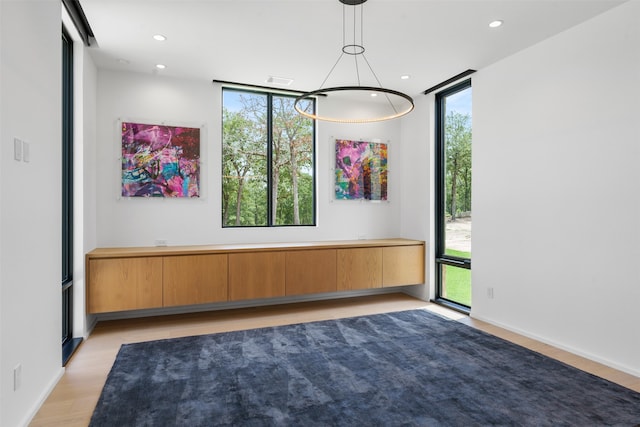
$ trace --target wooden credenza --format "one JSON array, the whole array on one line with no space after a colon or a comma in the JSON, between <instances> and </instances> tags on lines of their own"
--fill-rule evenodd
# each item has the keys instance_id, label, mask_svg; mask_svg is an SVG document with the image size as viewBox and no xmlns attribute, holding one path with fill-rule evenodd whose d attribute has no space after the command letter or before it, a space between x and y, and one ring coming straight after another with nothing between
<instances>
[{"instance_id":1,"label":"wooden credenza","mask_svg":"<svg viewBox=\"0 0 640 427\"><path fill-rule=\"evenodd\" d=\"M86 254L87 299L87 313L99 313L280 297L420 284L425 282L425 246L423 241L403 239L381 239L377 240L261 244L120 248L98 248Z\"/></svg>"}]
</instances>

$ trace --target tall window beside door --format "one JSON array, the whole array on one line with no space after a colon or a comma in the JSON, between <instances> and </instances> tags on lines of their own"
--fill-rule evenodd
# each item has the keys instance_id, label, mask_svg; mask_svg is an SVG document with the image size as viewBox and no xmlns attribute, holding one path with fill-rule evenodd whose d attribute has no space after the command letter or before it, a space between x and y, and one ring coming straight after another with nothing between
<instances>
[{"instance_id":1,"label":"tall window beside door","mask_svg":"<svg viewBox=\"0 0 640 427\"><path fill-rule=\"evenodd\" d=\"M471 107L472 95L471 80L467 80L436 94L436 151L435 156L436 186L435 190L436 208L435 216L436 220L435 258L436 264L436 300L466 310L471 307L471 251L472 210L471 206L472 194L472 111Z\"/></svg>"}]
</instances>

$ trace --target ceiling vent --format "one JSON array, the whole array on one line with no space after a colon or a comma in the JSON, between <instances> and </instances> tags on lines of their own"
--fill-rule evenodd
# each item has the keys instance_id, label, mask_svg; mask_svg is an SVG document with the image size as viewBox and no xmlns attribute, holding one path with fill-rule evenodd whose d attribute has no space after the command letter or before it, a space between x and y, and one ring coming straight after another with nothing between
<instances>
[{"instance_id":1,"label":"ceiling vent","mask_svg":"<svg viewBox=\"0 0 640 427\"><path fill-rule=\"evenodd\" d=\"M273 76L269 76L267 80L266 79L266 83L268 83L281 86L289 86L294 80L289 78L277 77Z\"/></svg>"}]
</instances>

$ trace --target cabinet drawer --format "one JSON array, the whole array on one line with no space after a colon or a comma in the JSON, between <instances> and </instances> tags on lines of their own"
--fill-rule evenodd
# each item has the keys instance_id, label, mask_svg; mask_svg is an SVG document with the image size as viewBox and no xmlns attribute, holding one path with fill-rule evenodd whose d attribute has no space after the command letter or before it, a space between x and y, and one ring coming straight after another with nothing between
<instances>
[{"instance_id":1,"label":"cabinet drawer","mask_svg":"<svg viewBox=\"0 0 640 427\"><path fill-rule=\"evenodd\" d=\"M89 261L88 313L96 313L162 307L162 259L157 257L140 257L134 258L96 259Z\"/></svg>"},{"instance_id":2,"label":"cabinet drawer","mask_svg":"<svg viewBox=\"0 0 640 427\"><path fill-rule=\"evenodd\" d=\"M286 256L284 252L258 252L254 253L229 254L229 300L234 301L250 299L280 297L285 295L285 272Z\"/></svg>"},{"instance_id":3,"label":"cabinet drawer","mask_svg":"<svg viewBox=\"0 0 640 427\"><path fill-rule=\"evenodd\" d=\"M337 290L336 271L336 250L312 250L308 251L294 251L286 253L286 296L328 292L334 292Z\"/></svg>"},{"instance_id":4,"label":"cabinet drawer","mask_svg":"<svg viewBox=\"0 0 640 427\"><path fill-rule=\"evenodd\" d=\"M227 301L228 297L228 285L227 254L221 255L202 255L172 256L163 258L163 303L164 307Z\"/></svg>"},{"instance_id":5,"label":"cabinet drawer","mask_svg":"<svg viewBox=\"0 0 640 427\"><path fill-rule=\"evenodd\" d=\"M387 247L383 248L383 287L393 286L412 285L424 283L424 245L417 246Z\"/></svg>"},{"instance_id":6,"label":"cabinet drawer","mask_svg":"<svg viewBox=\"0 0 640 427\"><path fill-rule=\"evenodd\" d=\"M337 289L341 291L375 288L380 288L382 285L382 248L374 247L376 248L361 248L339 249L337 252Z\"/></svg>"}]
</instances>

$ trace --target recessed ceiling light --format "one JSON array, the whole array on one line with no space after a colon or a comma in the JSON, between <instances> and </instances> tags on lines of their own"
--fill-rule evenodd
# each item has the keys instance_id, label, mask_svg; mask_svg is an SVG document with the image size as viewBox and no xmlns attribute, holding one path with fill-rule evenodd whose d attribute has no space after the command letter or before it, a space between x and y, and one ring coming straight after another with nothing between
<instances>
[{"instance_id":1,"label":"recessed ceiling light","mask_svg":"<svg viewBox=\"0 0 640 427\"><path fill-rule=\"evenodd\" d=\"M165 69L166 67L166 65L162 64L156 64L156 68L159 69Z\"/></svg>"},{"instance_id":2,"label":"recessed ceiling light","mask_svg":"<svg viewBox=\"0 0 640 427\"><path fill-rule=\"evenodd\" d=\"M371 93L371 97L376 97L379 95L376 93Z\"/></svg>"},{"instance_id":3,"label":"recessed ceiling light","mask_svg":"<svg viewBox=\"0 0 640 427\"><path fill-rule=\"evenodd\" d=\"M501 20L495 20L489 23L489 27L494 28L500 27L503 23L503 21Z\"/></svg>"},{"instance_id":4,"label":"recessed ceiling light","mask_svg":"<svg viewBox=\"0 0 640 427\"><path fill-rule=\"evenodd\" d=\"M410 78L410 76L408 75L402 75L400 78L404 80L406 80Z\"/></svg>"},{"instance_id":5,"label":"recessed ceiling light","mask_svg":"<svg viewBox=\"0 0 640 427\"><path fill-rule=\"evenodd\" d=\"M165 41L166 39L165 35L157 34L153 36L154 39L158 41Z\"/></svg>"}]
</instances>

